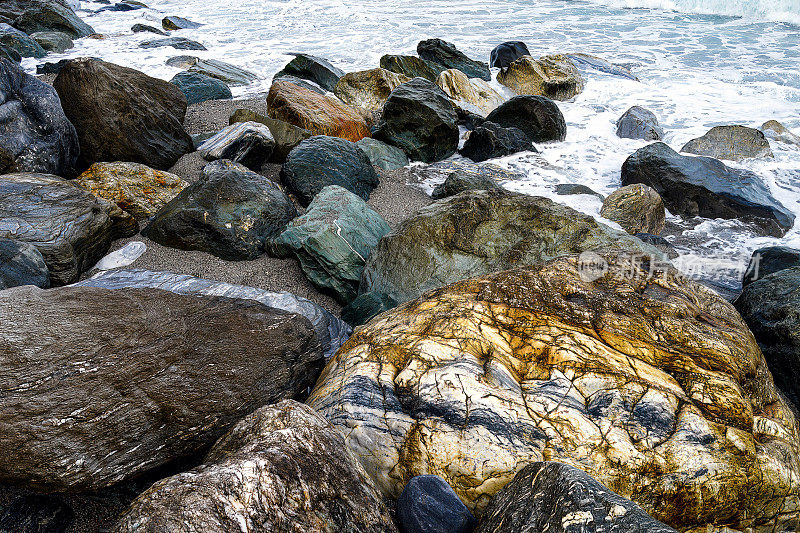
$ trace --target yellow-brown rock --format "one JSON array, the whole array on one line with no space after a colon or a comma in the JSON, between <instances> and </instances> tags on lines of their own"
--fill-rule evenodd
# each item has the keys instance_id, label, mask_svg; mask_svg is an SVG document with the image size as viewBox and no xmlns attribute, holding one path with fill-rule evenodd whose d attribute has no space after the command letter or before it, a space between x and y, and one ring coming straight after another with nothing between
<instances>
[{"instance_id":1,"label":"yellow-brown rock","mask_svg":"<svg viewBox=\"0 0 800 533\"><path fill-rule=\"evenodd\" d=\"M114 162L110 163L95 163L75 180L75 183L97 196L117 204L120 208L130 213L138 220L145 220L152 216L162 207L175 197L188 183L178 176L164 171L156 170L138 163Z\"/></svg>"},{"instance_id":2,"label":"yellow-brown rock","mask_svg":"<svg viewBox=\"0 0 800 533\"><path fill-rule=\"evenodd\" d=\"M370 131L362 113L356 109L328 96L319 94L289 82L279 80L273 83L268 94L267 102L268 106L268 115L272 118L284 121L296 126L310 131L315 135L324 135L340 137L355 142L365 137L370 137Z\"/></svg>"},{"instance_id":3,"label":"yellow-brown rock","mask_svg":"<svg viewBox=\"0 0 800 533\"><path fill-rule=\"evenodd\" d=\"M568 100L583 91L584 81L578 69L570 59L563 55L544 56L537 60L530 56L524 56L512 63L509 68L498 73L497 80L519 95L540 95L556 100Z\"/></svg>"},{"instance_id":4,"label":"yellow-brown rock","mask_svg":"<svg viewBox=\"0 0 800 533\"><path fill-rule=\"evenodd\" d=\"M503 97L498 93L484 80L477 78L470 79L462 71L455 69L448 69L439 74L436 83L452 99L463 106L463 102L469 104L468 108L473 106L478 109L467 109L474 112L479 111L482 116L486 116L504 101Z\"/></svg>"},{"instance_id":5,"label":"yellow-brown rock","mask_svg":"<svg viewBox=\"0 0 800 533\"><path fill-rule=\"evenodd\" d=\"M681 276L677 271L622 251L558 258L542 266L502 272L455 283L376 317L353 335L328 364L307 402L346 433L347 442L387 497L396 497L412 476L432 473L445 478L467 505L479 515L491 497L532 461L558 461L580 468L617 493L636 502L653 517L681 531L719 531L726 527L751 532L796 531L800 505L799 431L792 412L778 394L757 343L734 308L715 293ZM591 263L606 265L608 270L584 268Z\"/></svg>"},{"instance_id":6,"label":"yellow-brown rock","mask_svg":"<svg viewBox=\"0 0 800 533\"><path fill-rule=\"evenodd\" d=\"M600 213L603 217L618 223L629 234L647 233L658 235L665 229L665 209L663 201L658 192L646 185L638 183L622 187L615 191L604 200Z\"/></svg>"},{"instance_id":7,"label":"yellow-brown rock","mask_svg":"<svg viewBox=\"0 0 800 533\"><path fill-rule=\"evenodd\" d=\"M333 94L347 104L371 110L381 110L391 92L396 88L410 79L406 76L381 68L376 68L370 70L347 73L339 79Z\"/></svg>"}]
</instances>

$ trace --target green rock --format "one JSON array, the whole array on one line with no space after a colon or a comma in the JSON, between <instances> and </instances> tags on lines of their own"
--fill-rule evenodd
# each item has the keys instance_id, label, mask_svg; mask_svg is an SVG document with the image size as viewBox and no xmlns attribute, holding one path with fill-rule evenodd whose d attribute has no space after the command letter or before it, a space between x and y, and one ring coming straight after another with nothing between
<instances>
[{"instance_id":1,"label":"green rock","mask_svg":"<svg viewBox=\"0 0 800 533\"><path fill-rule=\"evenodd\" d=\"M43 49L49 52L62 53L69 49L73 48L74 44L70 36L62 32L38 32L31 35L31 38L35 40Z\"/></svg>"},{"instance_id":2,"label":"green rock","mask_svg":"<svg viewBox=\"0 0 800 533\"><path fill-rule=\"evenodd\" d=\"M389 171L404 167L409 164L409 159L401 149L372 138L363 138L355 143L369 158L373 166Z\"/></svg>"},{"instance_id":3,"label":"green rock","mask_svg":"<svg viewBox=\"0 0 800 533\"><path fill-rule=\"evenodd\" d=\"M362 272L367 259L382 237L391 231L388 224L358 196L341 187L333 185L325 187L314 199L305 214L293 220L275 241L276 254L281 255L292 253L297 257L306 276L319 289L332 293L339 302L346 304L356 298Z\"/></svg>"},{"instance_id":4,"label":"green rock","mask_svg":"<svg viewBox=\"0 0 800 533\"><path fill-rule=\"evenodd\" d=\"M495 190L501 188L493 178L476 172L472 172L465 170L457 170L449 175L444 182L436 187L432 193L432 197L437 200L455 195L465 191L478 190Z\"/></svg>"},{"instance_id":5,"label":"green rock","mask_svg":"<svg viewBox=\"0 0 800 533\"><path fill-rule=\"evenodd\" d=\"M286 122L268 117L247 109L237 109L231 116L229 120L230 124L241 122L257 122L266 125L272 134L276 144L269 161L275 163L284 163L289 153L304 140L309 138L313 135L307 130L295 126Z\"/></svg>"},{"instance_id":6,"label":"green rock","mask_svg":"<svg viewBox=\"0 0 800 533\"><path fill-rule=\"evenodd\" d=\"M360 295L341 310L341 319L354 327L367 323L376 316L397 306L397 304L391 297L379 292L371 292Z\"/></svg>"},{"instance_id":7,"label":"green rock","mask_svg":"<svg viewBox=\"0 0 800 533\"><path fill-rule=\"evenodd\" d=\"M445 66L413 56L391 55L384 55L380 60L380 67L395 73L402 74L410 78L421 77L433 82L435 82L439 74L447 69Z\"/></svg>"}]
</instances>

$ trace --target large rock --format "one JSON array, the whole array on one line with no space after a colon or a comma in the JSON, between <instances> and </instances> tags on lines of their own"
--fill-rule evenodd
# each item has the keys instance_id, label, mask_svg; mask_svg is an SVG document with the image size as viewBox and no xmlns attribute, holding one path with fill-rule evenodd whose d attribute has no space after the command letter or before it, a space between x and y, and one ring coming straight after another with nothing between
<instances>
[{"instance_id":1,"label":"large rock","mask_svg":"<svg viewBox=\"0 0 800 533\"><path fill-rule=\"evenodd\" d=\"M39 58L44 57L47 53L37 42L25 33L12 27L8 24L0 23L0 45L5 49L9 49L14 51L22 57L26 57Z\"/></svg>"},{"instance_id":2,"label":"large rock","mask_svg":"<svg viewBox=\"0 0 800 533\"><path fill-rule=\"evenodd\" d=\"M769 120L762 125L760 129L768 139L775 140L786 144L800 146L800 137L792 132L779 122L775 120Z\"/></svg>"},{"instance_id":3,"label":"large rock","mask_svg":"<svg viewBox=\"0 0 800 533\"><path fill-rule=\"evenodd\" d=\"M176 85L184 94L187 100L187 104L191 105L209 100L215 100L232 99L232 93L226 84L220 80L211 77L197 72L184 71L177 74L169 81Z\"/></svg>"},{"instance_id":4,"label":"large rock","mask_svg":"<svg viewBox=\"0 0 800 533\"><path fill-rule=\"evenodd\" d=\"M169 37L166 38L143 41L139 43L139 47L146 49L169 47L180 50L198 50L203 51L207 50L205 46L198 42L184 37Z\"/></svg>"},{"instance_id":5,"label":"large rock","mask_svg":"<svg viewBox=\"0 0 800 533\"><path fill-rule=\"evenodd\" d=\"M89 269L106 254L113 240L135 234L138 226L134 218L107 200L98 198L74 184L52 175L21 173L0 176L0 238L9 238L33 244L41 253L50 272L50 283L55 286L62 285L76 281L81 273Z\"/></svg>"},{"instance_id":6,"label":"large rock","mask_svg":"<svg viewBox=\"0 0 800 533\"><path fill-rule=\"evenodd\" d=\"M397 514L401 529L403 533L472 533L478 523L473 515L461 501L449 485L441 477L433 475L420 475L412 478L403 490L397 502Z\"/></svg>"},{"instance_id":7,"label":"large rock","mask_svg":"<svg viewBox=\"0 0 800 533\"><path fill-rule=\"evenodd\" d=\"M162 245L185 250L200 250L227 260L242 260L253 259L262 254L292 219L297 216L297 211L289 198L275 183L241 165L220 159L205 166L200 179L184 189L158 212L147 227L142 231L143 235Z\"/></svg>"},{"instance_id":8,"label":"large rock","mask_svg":"<svg viewBox=\"0 0 800 533\"><path fill-rule=\"evenodd\" d=\"M667 265L637 254L604 252L561 257L541 266L517 269L459 282L385 313L358 330L328 364L307 403L346 433L347 442L387 497L397 497L408 479L424 473L442 476L471 510L483 514L489 499L531 461L553 460L579 467L613 491L634 501L653 517L681 531L723 528L779 531L792 530L800 517L798 474L798 428L791 410L778 394L756 341L732 305Z\"/></svg>"},{"instance_id":9,"label":"large rock","mask_svg":"<svg viewBox=\"0 0 800 533\"><path fill-rule=\"evenodd\" d=\"M324 136L314 136L300 143L289 155L281 170L281 179L289 191L296 195L302 205L307 206L322 189L330 185L338 185L368 201L371 191L379 184L379 177L366 154L354 143L341 138Z\"/></svg>"},{"instance_id":10,"label":"large rock","mask_svg":"<svg viewBox=\"0 0 800 533\"><path fill-rule=\"evenodd\" d=\"M665 207L660 195L652 188L642 184L632 184L616 190L604 200L601 210L600 215L619 224L626 231L631 234L646 233L658 235L663 231L665 224Z\"/></svg>"},{"instance_id":11,"label":"large rock","mask_svg":"<svg viewBox=\"0 0 800 533\"><path fill-rule=\"evenodd\" d=\"M275 246L284 249L284 254L292 253L299 261L305 275L315 286L324 292L333 294L344 305L356 298L360 279L367 259L380 240L390 229L386 221L360 198L342 187L332 185L326 187L316 195L305 214L294 219L275 241Z\"/></svg>"},{"instance_id":12,"label":"large rock","mask_svg":"<svg viewBox=\"0 0 800 533\"><path fill-rule=\"evenodd\" d=\"M42 288L49 288L49 274L47 266L42 255L35 246L27 242L12 239L0 238L0 290L23 285L33 285Z\"/></svg>"},{"instance_id":13,"label":"large rock","mask_svg":"<svg viewBox=\"0 0 800 533\"><path fill-rule=\"evenodd\" d=\"M355 143L369 158L373 166L388 171L395 170L404 167L409 164L409 159L401 149L372 138L364 138Z\"/></svg>"},{"instance_id":14,"label":"large rock","mask_svg":"<svg viewBox=\"0 0 800 533\"><path fill-rule=\"evenodd\" d=\"M4 59L10 62L15 63L20 63L22 59L20 54L15 50L9 47L0 44L0 59Z\"/></svg>"},{"instance_id":15,"label":"large rock","mask_svg":"<svg viewBox=\"0 0 800 533\"><path fill-rule=\"evenodd\" d=\"M489 159L501 157L524 151L536 151L526 133L516 127L504 128L486 120L470 133L459 153L475 162L481 162Z\"/></svg>"},{"instance_id":16,"label":"large rock","mask_svg":"<svg viewBox=\"0 0 800 533\"><path fill-rule=\"evenodd\" d=\"M529 56L524 56L510 64L507 69L498 72L497 80L519 95L540 95L556 100L567 100L581 93L585 84L584 80L577 68L570 59L561 55L543 57L537 60Z\"/></svg>"},{"instance_id":17,"label":"large rock","mask_svg":"<svg viewBox=\"0 0 800 533\"><path fill-rule=\"evenodd\" d=\"M440 161L455 153L458 146L458 132L457 117L452 104L445 93L434 84L422 78L414 78L393 91L386 102L381 119L374 134L375 138L401 148L413 160L428 162Z\"/></svg>"},{"instance_id":18,"label":"large rock","mask_svg":"<svg viewBox=\"0 0 800 533\"><path fill-rule=\"evenodd\" d=\"M158 482L135 500L113 529L114 533L132 533L146 531L225 533L236 531L261 531L274 533L325 532L397 533L389 510L361 465L344 445L342 433L307 406L293 401L285 401L273 406L264 407L245 418L214 445L201 466Z\"/></svg>"},{"instance_id":19,"label":"large rock","mask_svg":"<svg viewBox=\"0 0 800 533\"><path fill-rule=\"evenodd\" d=\"M520 41L509 41L501 44L494 48L490 54L490 61L489 66L502 69L506 69L515 61L522 57L531 55L525 43Z\"/></svg>"},{"instance_id":20,"label":"large rock","mask_svg":"<svg viewBox=\"0 0 800 533\"><path fill-rule=\"evenodd\" d=\"M261 123L248 121L235 123L225 128L199 145L198 150L206 160L210 161L224 159L241 164L254 171L258 172L270 158L276 143L269 128Z\"/></svg>"},{"instance_id":21,"label":"large rock","mask_svg":"<svg viewBox=\"0 0 800 533\"><path fill-rule=\"evenodd\" d=\"M639 106L633 106L624 113L617 121L616 126L617 126L616 135L621 138L639 139L648 140L661 140L664 135L663 129L659 126L657 118L653 112Z\"/></svg>"},{"instance_id":22,"label":"large rock","mask_svg":"<svg viewBox=\"0 0 800 533\"><path fill-rule=\"evenodd\" d=\"M89 169L79 176L75 183L97 196L114 203L140 221L150 218L189 184L181 178L171 173L152 169L142 164L118 162L114 163L95 163Z\"/></svg>"},{"instance_id":23,"label":"large rock","mask_svg":"<svg viewBox=\"0 0 800 533\"><path fill-rule=\"evenodd\" d=\"M131 31L135 33L143 33L141 32L154 33L159 35L163 35L165 36L169 34L159 29L149 25L138 23L131 26Z\"/></svg>"},{"instance_id":24,"label":"large rock","mask_svg":"<svg viewBox=\"0 0 800 533\"><path fill-rule=\"evenodd\" d=\"M205 59L193 58L192 65L187 69L191 72L205 75L219 80L230 86L245 86L250 84L259 78L257 74L237 66L221 61L213 59Z\"/></svg>"},{"instance_id":25,"label":"large rock","mask_svg":"<svg viewBox=\"0 0 800 533\"><path fill-rule=\"evenodd\" d=\"M682 147L681 152L689 153L721 159L739 161L750 158L758 158L773 157L769 142L761 131L743 126L736 125L732 126L718 126L713 128L701 137L689 141Z\"/></svg>"},{"instance_id":26,"label":"large rock","mask_svg":"<svg viewBox=\"0 0 800 533\"><path fill-rule=\"evenodd\" d=\"M81 158L87 166L93 162L114 161L136 162L162 170L170 169L180 157L194 148L191 138L184 130L183 125L187 105L185 96L174 84L145 75L138 71L106 62L87 58L70 61L62 68L53 84L63 104L66 115L77 129L80 142Z\"/></svg>"},{"instance_id":27,"label":"large rock","mask_svg":"<svg viewBox=\"0 0 800 533\"><path fill-rule=\"evenodd\" d=\"M406 76L381 68L348 73L340 78L333 92L340 99L347 104L373 110L380 110L391 92L399 86L410 80Z\"/></svg>"},{"instance_id":28,"label":"large rock","mask_svg":"<svg viewBox=\"0 0 800 533\"><path fill-rule=\"evenodd\" d=\"M0 174L15 172L39 172L67 176L72 175L78 158L79 149L77 132L65 115L56 91L49 85L24 72L20 66L4 59L0 59Z\"/></svg>"},{"instance_id":29,"label":"large rock","mask_svg":"<svg viewBox=\"0 0 800 533\"><path fill-rule=\"evenodd\" d=\"M255 122L266 125L269 129L273 137L275 144L272 154L268 161L281 164L284 163L290 152L304 140L312 136L311 132L283 121L264 116L247 109L237 109L230 117L229 122L231 125L242 122Z\"/></svg>"},{"instance_id":30,"label":"large rock","mask_svg":"<svg viewBox=\"0 0 800 533\"><path fill-rule=\"evenodd\" d=\"M276 81L285 75L295 76L302 79L306 79L312 81L327 90L333 92L339 80L345 74L342 70L335 67L326 60L309 54L298 53L282 70L275 75L273 79Z\"/></svg>"},{"instance_id":31,"label":"large rock","mask_svg":"<svg viewBox=\"0 0 800 533\"><path fill-rule=\"evenodd\" d=\"M67 34L60 32L38 32L31 35L32 38L46 51L60 54L74 47L74 44L72 40Z\"/></svg>"},{"instance_id":32,"label":"large rock","mask_svg":"<svg viewBox=\"0 0 800 533\"><path fill-rule=\"evenodd\" d=\"M442 65L449 69L458 69L471 78L479 78L487 81L491 81L491 74L487 64L482 62L476 61L469 58L461 52L451 43L438 39L430 39L419 42L417 46L417 52L420 58Z\"/></svg>"},{"instance_id":33,"label":"large rock","mask_svg":"<svg viewBox=\"0 0 800 533\"><path fill-rule=\"evenodd\" d=\"M740 219L757 224L768 234L780 236L786 233L794 224L795 215L772 197L768 188L758 176L749 171L731 168L716 159L705 157L682 156L663 143L657 142L638 150L625 161L622 167L622 185L640 183L650 186L658 192L671 213L688 217L699 216L709 218Z\"/></svg>"},{"instance_id":34,"label":"large rock","mask_svg":"<svg viewBox=\"0 0 800 533\"><path fill-rule=\"evenodd\" d=\"M500 126L508 128L515 127L526 133L532 142L538 143L553 141L563 141L566 137L566 122L557 104L548 98L541 96L522 95L512 98L499 106L486 117L486 121L495 123Z\"/></svg>"},{"instance_id":35,"label":"large rock","mask_svg":"<svg viewBox=\"0 0 800 533\"><path fill-rule=\"evenodd\" d=\"M204 24L194 22L182 17L176 16L167 16L162 19L162 27L166 30L195 29L200 27Z\"/></svg>"},{"instance_id":36,"label":"large rock","mask_svg":"<svg viewBox=\"0 0 800 533\"><path fill-rule=\"evenodd\" d=\"M380 60L380 67L398 74L404 75L410 79L417 77L421 77L433 82L437 79L438 75L448 67L414 56L392 55L383 55Z\"/></svg>"},{"instance_id":37,"label":"large rock","mask_svg":"<svg viewBox=\"0 0 800 533\"><path fill-rule=\"evenodd\" d=\"M335 99L314 92L289 82L277 80L273 83L268 94L267 102L268 106L268 114L271 118L280 120L309 131L316 135L330 135L344 138L354 142L371 135L363 116L355 109Z\"/></svg>"},{"instance_id":38,"label":"large rock","mask_svg":"<svg viewBox=\"0 0 800 533\"><path fill-rule=\"evenodd\" d=\"M464 170L456 170L447 176L444 182L436 186L432 192L431 197L436 200L454 196L466 191L497 190L503 189L497 182L496 178L489 175L471 172Z\"/></svg>"},{"instance_id":39,"label":"large rock","mask_svg":"<svg viewBox=\"0 0 800 533\"><path fill-rule=\"evenodd\" d=\"M73 39L93 35L95 32L93 28L81 20L67 2L60 0L4 0L4 6L0 7L0 17L7 16L14 21L12 25L30 35L37 32L54 31L65 33Z\"/></svg>"},{"instance_id":40,"label":"large rock","mask_svg":"<svg viewBox=\"0 0 800 533\"><path fill-rule=\"evenodd\" d=\"M476 533L504 533L558 531L604 533L623 532L630 533L677 533L674 529L652 518L633 502L620 496L599 483L585 472L572 466L555 462L537 462L523 468L509 484L493 497L485 513L485 517Z\"/></svg>"},{"instance_id":41,"label":"large rock","mask_svg":"<svg viewBox=\"0 0 800 533\"><path fill-rule=\"evenodd\" d=\"M484 191L468 191L439 201L420 210L381 240L366 265L359 291L363 293L373 291L383 292L399 303L416 298L428 291L463 279L512 268L541 264L554 257L605 247L628 249L659 255L656 251L632 236L598 223L591 217L545 198L494 190Z\"/></svg>"},{"instance_id":42,"label":"large rock","mask_svg":"<svg viewBox=\"0 0 800 533\"><path fill-rule=\"evenodd\" d=\"M476 111L482 116L487 115L504 101L503 97L484 81L477 78L471 79L458 69L448 69L439 74L436 83L443 91L461 107Z\"/></svg>"},{"instance_id":43,"label":"large rock","mask_svg":"<svg viewBox=\"0 0 800 533\"><path fill-rule=\"evenodd\" d=\"M308 319L249 300L180 294L154 289L129 289L109 290L91 287L66 287L44 291L33 287L19 287L0 292L0 313L6 318L0 325L3 402L0 406L0 442L4 451L0 459L0 481L47 491L94 491L204 450L240 419L260 406L303 394L314 382L324 361L318 340Z\"/></svg>"},{"instance_id":44,"label":"large rock","mask_svg":"<svg viewBox=\"0 0 800 533\"><path fill-rule=\"evenodd\" d=\"M800 266L800 250L783 246L771 246L758 249L754 251L742 280L742 285L745 286L752 282L760 279L776 272L795 266Z\"/></svg>"}]
</instances>

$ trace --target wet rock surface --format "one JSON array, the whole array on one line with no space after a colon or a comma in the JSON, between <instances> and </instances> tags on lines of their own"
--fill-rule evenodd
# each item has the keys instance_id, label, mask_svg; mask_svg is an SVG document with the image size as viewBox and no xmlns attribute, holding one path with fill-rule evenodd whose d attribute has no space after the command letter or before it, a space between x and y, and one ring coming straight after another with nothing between
<instances>
[{"instance_id":1,"label":"wet rock surface","mask_svg":"<svg viewBox=\"0 0 800 533\"><path fill-rule=\"evenodd\" d=\"M617 223L630 234L647 233L658 235L664 230L665 222L665 210L663 202L660 196L654 189L642 184L632 184L616 190L604 200L600 213L604 217Z\"/></svg>"},{"instance_id":2,"label":"wet rock surface","mask_svg":"<svg viewBox=\"0 0 800 533\"><path fill-rule=\"evenodd\" d=\"M771 246L757 249L753 253L746 272L742 280L743 286L779 271L796 266L800 266L800 250L783 246Z\"/></svg>"},{"instance_id":3,"label":"wet rock surface","mask_svg":"<svg viewBox=\"0 0 800 533\"><path fill-rule=\"evenodd\" d=\"M397 515L402 533L472 533L478 522L450 487L441 477L432 475L421 475L413 477L403 490L397 502Z\"/></svg>"},{"instance_id":4,"label":"wet rock surface","mask_svg":"<svg viewBox=\"0 0 800 533\"><path fill-rule=\"evenodd\" d=\"M0 238L0 290L23 285L32 285L42 288L49 288L49 274L47 266L40 252L32 244L22 241L11 239Z\"/></svg>"},{"instance_id":5,"label":"wet rock surface","mask_svg":"<svg viewBox=\"0 0 800 533\"><path fill-rule=\"evenodd\" d=\"M461 149L460 154L476 162L480 162L517 153L523 151L537 151L526 134L516 127L504 128L486 120L472 131Z\"/></svg>"},{"instance_id":6,"label":"wet rock surface","mask_svg":"<svg viewBox=\"0 0 800 533\"><path fill-rule=\"evenodd\" d=\"M736 125L738 126L718 126L713 128L703 136L690 141L681 148L681 152L689 153L721 159L739 161L750 158L760 158L773 157L769 142L761 131L755 129Z\"/></svg>"},{"instance_id":7,"label":"wet rock surface","mask_svg":"<svg viewBox=\"0 0 800 533\"><path fill-rule=\"evenodd\" d=\"M347 104L373 110L380 110L391 92L399 86L410 80L406 76L381 68L349 73L340 78L333 92L339 98Z\"/></svg>"},{"instance_id":8,"label":"wet rock surface","mask_svg":"<svg viewBox=\"0 0 800 533\"><path fill-rule=\"evenodd\" d=\"M537 60L529 56L524 56L515 61L499 73L497 78L500 83L508 87L518 95L538 95L557 100L567 100L581 93L586 83L577 68L568 57L561 55L543 57Z\"/></svg>"},{"instance_id":9,"label":"wet rock surface","mask_svg":"<svg viewBox=\"0 0 800 533\"><path fill-rule=\"evenodd\" d=\"M441 65L449 69L458 69L471 78L477 78L487 81L491 81L491 74L487 64L477 61L471 59L457 49L454 44L438 39L428 39L418 43L417 48L417 52L420 58Z\"/></svg>"},{"instance_id":10,"label":"wet rock surface","mask_svg":"<svg viewBox=\"0 0 800 533\"><path fill-rule=\"evenodd\" d=\"M623 138L650 140L661 140L664 135L663 129L659 126L657 118L653 112L639 106L633 106L620 117L616 124L617 128L616 133L618 137Z\"/></svg>"},{"instance_id":11,"label":"wet rock surface","mask_svg":"<svg viewBox=\"0 0 800 533\"><path fill-rule=\"evenodd\" d=\"M436 81L439 74L447 68L443 65L414 56L392 55L383 55L380 60L380 67L393 72L404 75L410 79L417 77L421 77L432 82Z\"/></svg>"},{"instance_id":12,"label":"wet rock surface","mask_svg":"<svg viewBox=\"0 0 800 533\"><path fill-rule=\"evenodd\" d=\"M509 128L515 127L526 133L532 142L537 143L552 141L563 141L566 136L566 123L562 113L554 102L546 97L525 95L512 98L499 106L486 117L486 121L494 123L502 127Z\"/></svg>"},{"instance_id":13,"label":"wet rock surface","mask_svg":"<svg viewBox=\"0 0 800 533\"><path fill-rule=\"evenodd\" d=\"M409 159L401 149L387 144L376 139L368 138L364 138L355 143L369 158L373 166L388 171L399 169L409 164Z\"/></svg>"},{"instance_id":14,"label":"wet rock surface","mask_svg":"<svg viewBox=\"0 0 800 533\"><path fill-rule=\"evenodd\" d=\"M180 89L186 97L188 106L194 104L209 100L232 99L232 93L226 84L220 80L205 75L198 72L187 72L177 73L170 81Z\"/></svg>"},{"instance_id":15,"label":"wet rock surface","mask_svg":"<svg viewBox=\"0 0 800 533\"><path fill-rule=\"evenodd\" d=\"M198 148L205 160L212 161L222 159L241 164L257 173L271 157L276 144L270 129L266 125L256 122L247 121L235 123L225 128L205 141Z\"/></svg>"},{"instance_id":16,"label":"wet rock surface","mask_svg":"<svg viewBox=\"0 0 800 533\"><path fill-rule=\"evenodd\" d=\"M264 116L250 110L244 109L237 109L231 116L229 120L230 125L241 122L255 122L266 125L269 129L275 142L269 161L275 163L284 163L289 153L302 141L312 136L311 132L283 121Z\"/></svg>"},{"instance_id":17,"label":"wet rock surface","mask_svg":"<svg viewBox=\"0 0 800 533\"><path fill-rule=\"evenodd\" d=\"M501 44L494 48L490 54L490 67L494 67L502 69L506 69L515 61L522 57L531 55L525 43L520 41L510 41Z\"/></svg>"},{"instance_id":18,"label":"wet rock surface","mask_svg":"<svg viewBox=\"0 0 800 533\"><path fill-rule=\"evenodd\" d=\"M328 91L334 91L339 80L345 73L340 69L334 66L326 60L312 55L299 53L279 72L272 79L277 80L286 75L298 77L302 79L307 79L314 82Z\"/></svg>"}]
</instances>

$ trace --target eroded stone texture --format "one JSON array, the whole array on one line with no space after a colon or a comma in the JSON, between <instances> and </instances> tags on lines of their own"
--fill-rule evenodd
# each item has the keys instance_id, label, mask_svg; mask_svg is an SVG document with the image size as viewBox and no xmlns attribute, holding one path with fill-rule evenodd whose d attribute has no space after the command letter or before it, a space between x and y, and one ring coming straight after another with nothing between
<instances>
[{"instance_id":1,"label":"eroded stone texture","mask_svg":"<svg viewBox=\"0 0 800 533\"><path fill-rule=\"evenodd\" d=\"M414 56L390 55L383 55L380 60L380 67L390 71L407 76L410 79L417 77L421 77L433 82L442 71L447 68L443 65Z\"/></svg>"},{"instance_id":2,"label":"eroded stone texture","mask_svg":"<svg viewBox=\"0 0 800 533\"><path fill-rule=\"evenodd\" d=\"M458 104L465 107L470 111L477 111L482 116L486 116L504 101L503 97L498 93L486 82L479 78L470 79L462 71L455 69L448 69L439 74L436 80L437 85Z\"/></svg>"},{"instance_id":3,"label":"eroded stone texture","mask_svg":"<svg viewBox=\"0 0 800 533\"><path fill-rule=\"evenodd\" d=\"M293 148L312 135L309 131L295 126L286 122L261 115L248 109L237 109L230 117L229 122L231 125L241 122L256 122L266 125L269 129L275 141L275 145L270 158L270 162L283 163Z\"/></svg>"},{"instance_id":4,"label":"eroded stone texture","mask_svg":"<svg viewBox=\"0 0 800 533\"><path fill-rule=\"evenodd\" d=\"M581 93L585 84L584 80L577 68L568 57L561 55L543 57L537 60L529 56L524 56L510 64L507 69L500 71L497 77L498 81L520 95L539 95L558 100L567 100Z\"/></svg>"},{"instance_id":5,"label":"eroded stone texture","mask_svg":"<svg viewBox=\"0 0 800 533\"><path fill-rule=\"evenodd\" d=\"M652 187L638 183L625 186L615 191L604 200L601 210L600 215L619 224L626 231L631 234L646 233L658 235L663 231L665 224L665 207L660 195Z\"/></svg>"},{"instance_id":6,"label":"eroded stone texture","mask_svg":"<svg viewBox=\"0 0 800 533\"><path fill-rule=\"evenodd\" d=\"M380 110L391 92L396 88L410 79L404 75L395 73L382 68L377 68L369 70L348 73L340 78L333 92L336 96L349 105L357 106L372 110Z\"/></svg>"},{"instance_id":7,"label":"eroded stone texture","mask_svg":"<svg viewBox=\"0 0 800 533\"><path fill-rule=\"evenodd\" d=\"M577 466L620 495L633 500L653 517L679 530L705 530L707 525L759 532L792 531L798 527L800 484L798 427L791 411L779 396L757 344L736 310L713 291L683 277L674 269L622 252L606 252L595 257L608 264L608 273L597 278L576 255L561 257L539 267L523 268L459 282L387 312L358 330L329 363L307 402L346 433L347 442L387 496L396 497L409 479L418 474L441 475L472 510L482 513L491 497L529 462L551 460Z\"/></svg>"},{"instance_id":8,"label":"eroded stone texture","mask_svg":"<svg viewBox=\"0 0 800 533\"><path fill-rule=\"evenodd\" d=\"M718 126L713 128L701 137L689 141L682 147L681 152L689 153L711 157L719 159L734 160L738 161L750 158L760 158L773 157L769 142L762 131L739 125L732 126Z\"/></svg>"}]
</instances>

